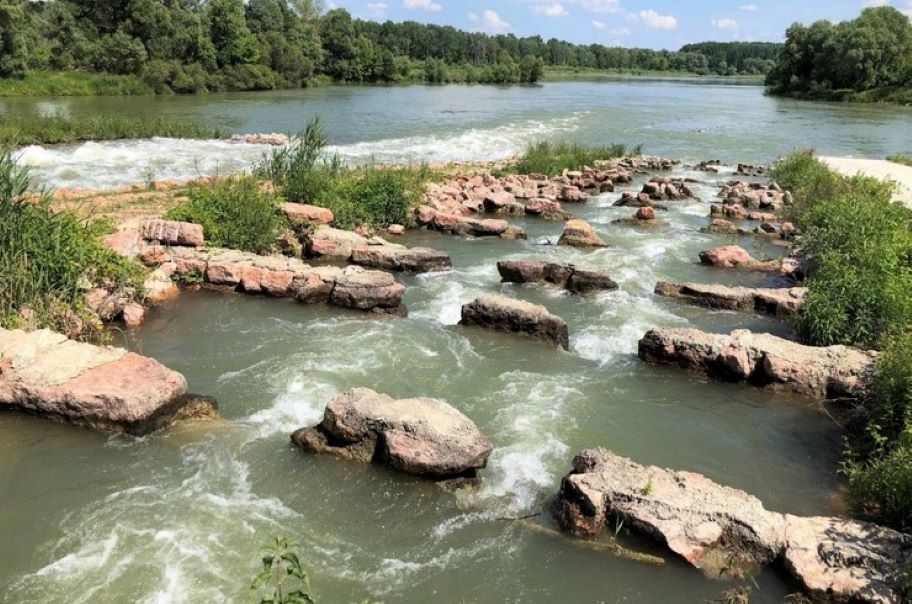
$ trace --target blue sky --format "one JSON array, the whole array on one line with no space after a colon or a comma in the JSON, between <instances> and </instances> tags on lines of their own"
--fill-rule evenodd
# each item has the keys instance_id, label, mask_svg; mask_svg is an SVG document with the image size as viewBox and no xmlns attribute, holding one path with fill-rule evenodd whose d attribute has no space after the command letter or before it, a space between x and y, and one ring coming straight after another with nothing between
<instances>
[{"instance_id":1,"label":"blue sky","mask_svg":"<svg viewBox=\"0 0 912 604\"><path fill-rule=\"evenodd\" d=\"M676 49L686 43L710 40L781 41L787 26L796 21L809 23L819 19L841 20L853 18L866 6L890 4L912 15L912 0L332 0L326 0L327 8L343 7L357 17L382 21L389 19L396 21L410 20L450 25L467 30L561 38L578 43L601 43L605 45Z\"/></svg>"}]
</instances>

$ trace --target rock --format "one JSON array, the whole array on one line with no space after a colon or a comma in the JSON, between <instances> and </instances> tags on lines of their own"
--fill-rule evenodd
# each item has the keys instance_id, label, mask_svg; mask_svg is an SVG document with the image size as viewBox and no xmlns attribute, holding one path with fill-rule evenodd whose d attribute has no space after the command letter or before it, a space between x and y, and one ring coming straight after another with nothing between
<instances>
[{"instance_id":1,"label":"rock","mask_svg":"<svg viewBox=\"0 0 912 604\"><path fill-rule=\"evenodd\" d=\"M567 325L561 318L551 314L545 307L527 302L496 295L485 295L462 307L460 325L478 326L494 330L529 335L552 343L569 350L569 335Z\"/></svg>"},{"instance_id":2,"label":"rock","mask_svg":"<svg viewBox=\"0 0 912 604\"><path fill-rule=\"evenodd\" d=\"M279 252L286 256L295 258L302 257L304 252L304 246L296 234L290 229L283 229L276 238L276 247Z\"/></svg>"},{"instance_id":3,"label":"rock","mask_svg":"<svg viewBox=\"0 0 912 604\"><path fill-rule=\"evenodd\" d=\"M899 532L863 522L830 517L796 517L766 510L758 499L740 490L722 486L697 473L643 466L602 448L581 451L573 461L572 471L563 478L556 506L559 525L578 536L591 537L621 521L624 527L656 540L711 577L740 576L746 573L756 574L761 565L773 562L792 577L812 600L823 602L856 602L886 604L902 601L903 572L912 561L912 538Z\"/></svg>"},{"instance_id":4,"label":"rock","mask_svg":"<svg viewBox=\"0 0 912 604\"><path fill-rule=\"evenodd\" d=\"M145 321L145 310L141 305L134 303L130 303L125 306L122 311L122 320L126 327L133 328L140 326Z\"/></svg>"},{"instance_id":5,"label":"rock","mask_svg":"<svg viewBox=\"0 0 912 604\"><path fill-rule=\"evenodd\" d=\"M655 213L655 209L651 207L643 207L638 209L634 217L639 220L654 220L656 217Z\"/></svg>"},{"instance_id":6,"label":"rock","mask_svg":"<svg viewBox=\"0 0 912 604\"><path fill-rule=\"evenodd\" d=\"M356 247L370 244L367 238L350 231L320 225L305 241L305 255L309 258L331 259L346 262L350 259Z\"/></svg>"},{"instance_id":7,"label":"rock","mask_svg":"<svg viewBox=\"0 0 912 604\"><path fill-rule=\"evenodd\" d=\"M386 230L388 234L393 235L400 236L405 234L406 230L404 226L399 224L390 224Z\"/></svg>"},{"instance_id":8,"label":"rock","mask_svg":"<svg viewBox=\"0 0 912 604\"><path fill-rule=\"evenodd\" d=\"M305 204L295 203L284 203L279 207L288 220L295 224L312 223L322 225L330 225L334 220L334 215L330 209Z\"/></svg>"},{"instance_id":9,"label":"rock","mask_svg":"<svg viewBox=\"0 0 912 604\"><path fill-rule=\"evenodd\" d=\"M681 299L694 304L711 308L752 312L786 317L795 315L802 308L808 288L764 288L734 287L716 284L680 283L659 282L654 290L657 295Z\"/></svg>"},{"instance_id":10,"label":"rock","mask_svg":"<svg viewBox=\"0 0 912 604\"><path fill-rule=\"evenodd\" d=\"M201 225L190 223L154 219L144 221L140 226L140 232L143 238L149 241L155 241L169 245L198 247L204 245L204 231Z\"/></svg>"},{"instance_id":11,"label":"rock","mask_svg":"<svg viewBox=\"0 0 912 604\"><path fill-rule=\"evenodd\" d=\"M558 521L564 529L580 536L593 537L609 526L609 520L623 523L624 527L655 538L688 562L713 577L753 570L760 565L774 560L782 549L784 540L782 515L767 511L759 500L741 491L719 485L699 474L642 466L604 449L593 449L580 452L573 461L573 470L563 478L558 498Z\"/></svg>"},{"instance_id":12,"label":"rock","mask_svg":"<svg viewBox=\"0 0 912 604\"><path fill-rule=\"evenodd\" d=\"M178 296L180 291L177 285L173 281L168 270L163 267L159 267L151 272L144 281L143 287L145 294L145 302L152 305L162 304Z\"/></svg>"},{"instance_id":13,"label":"rock","mask_svg":"<svg viewBox=\"0 0 912 604\"><path fill-rule=\"evenodd\" d=\"M755 259L744 249L738 246L732 245L714 248L706 251L700 252L699 256L702 264L719 268L734 268L758 271L770 271L775 270L773 263L759 261Z\"/></svg>"},{"instance_id":14,"label":"rock","mask_svg":"<svg viewBox=\"0 0 912 604\"><path fill-rule=\"evenodd\" d=\"M452 267L450 258L447 253L424 247L408 248L401 248L390 246L381 246L361 245L354 249L351 260L354 264L387 270L417 272L421 273L428 272L446 270Z\"/></svg>"},{"instance_id":15,"label":"rock","mask_svg":"<svg viewBox=\"0 0 912 604\"><path fill-rule=\"evenodd\" d=\"M406 290L405 286L397 282L391 274L378 271L365 271L354 267L350 267L336 280L329 299L333 304L344 307L361 310L368 310L394 314L403 313L402 298Z\"/></svg>"},{"instance_id":16,"label":"rock","mask_svg":"<svg viewBox=\"0 0 912 604\"><path fill-rule=\"evenodd\" d=\"M577 186L565 186L561 188L558 198L558 201L568 203L584 203L587 199L587 195L581 191Z\"/></svg>"},{"instance_id":17,"label":"rock","mask_svg":"<svg viewBox=\"0 0 912 604\"><path fill-rule=\"evenodd\" d=\"M736 174L741 176L762 177L767 174L767 168L763 166L758 166L738 163Z\"/></svg>"},{"instance_id":18,"label":"rock","mask_svg":"<svg viewBox=\"0 0 912 604\"><path fill-rule=\"evenodd\" d=\"M736 234L738 230L736 226L731 221L717 218L716 219L712 219L710 225L701 229L701 232L712 234Z\"/></svg>"},{"instance_id":19,"label":"rock","mask_svg":"<svg viewBox=\"0 0 912 604\"><path fill-rule=\"evenodd\" d=\"M590 224L585 221L576 219L567 220L562 234L558 242L559 245L578 247L607 247L607 244L595 234Z\"/></svg>"},{"instance_id":20,"label":"rock","mask_svg":"<svg viewBox=\"0 0 912 604\"><path fill-rule=\"evenodd\" d=\"M365 388L356 388L336 397L327 405L322 422L317 426L296 431L291 438L293 443L307 452L329 454L352 460L383 463L400 471L436 479L448 479L458 477L475 477L477 470L485 467L492 446L472 421L453 407L443 402L427 398L398 400Z\"/></svg>"},{"instance_id":21,"label":"rock","mask_svg":"<svg viewBox=\"0 0 912 604\"><path fill-rule=\"evenodd\" d=\"M652 329L639 341L639 358L647 362L672 365L705 374L712 378L735 382L746 381L756 386L785 390L817 398L856 397L865 391L876 368L877 354L842 346L816 347L806 346L768 334L755 334L745 330L734 331L730 335L706 333L695 329Z\"/></svg>"},{"instance_id":22,"label":"rock","mask_svg":"<svg viewBox=\"0 0 912 604\"><path fill-rule=\"evenodd\" d=\"M65 336L45 330L28 332L0 329L0 366L5 367L0 373L0 406L24 411L55 420L107 431L145 434L170 424L188 401L186 378L153 360L118 348L98 346L67 340Z\"/></svg>"},{"instance_id":23,"label":"rock","mask_svg":"<svg viewBox=\"0 0 912 604\"><path fill-rule=\"evenodd\" d=\"M499 261L497 266L503 282L520 283L529 283L546 282L558 285L575 293L586 293L598 290L618 290L618 284L612 280L607 272L595 269L578 268L571 264L562 264L531 260L518 260L516 261Z\"/></svg>"},{"instance_id":24,"label":"rock","mask_svg":"<svg viewBox=\"0 0 912 604\"><path fill-rule=\"evenodd\" d=\"M231 136L230 141L236 143L240 143L260 145L281 146L288 144L289 140L288 135L279 133L259 133L255 134L235 134Z\"/></svg>"},{"instance_id":25,"label":"rock","mask_svg":"<svg viewBox=\"0 0 912 604\"><path fill-rule=\"evenodd\" d=\"M121 228L121 229L104 237L102 241L106 247L121 256L129 258L134 258L142 252L146 245L140 232L137 228Z\"/></svg>"},{"instance_id":26,"label":"rock","mask_svg":"<svg viewBox=\"0 0 912 604\"><path fill-rule=\"evenodd\" d=\"M527 215L540 217L550 220L566 220L570 215L563 211L561 204L556 201L552 201L542 198L533 198L526 203L524 210Z\"/></svg>"}]
</instances>

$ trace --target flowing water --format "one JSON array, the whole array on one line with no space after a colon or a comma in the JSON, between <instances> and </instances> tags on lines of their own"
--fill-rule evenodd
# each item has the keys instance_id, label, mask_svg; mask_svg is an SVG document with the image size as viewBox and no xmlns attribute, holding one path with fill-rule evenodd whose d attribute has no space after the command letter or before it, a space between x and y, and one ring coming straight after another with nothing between
<instances>
[{"instance_id":1,"label":"flowing water","mask_svg":"<svg viewBox=\"0 0 912 604\"><path fill-rule=\"evenodd\" d=\"M652 326L692 326L717 332L743 328L787 334L787 326L772 319L694 308L651 295L656 280L769 283L772 277L713 271L694 263L699 250L734 239L699 233L718 183L727 177L685 173L708 181L698 189L704 201L675 204L659 230L611 225L633 211L610 207L619 194L607 194L570 210L591 222L612 247L589 252L546 245L560 233L561 223L515 220L529 231L529 241L471 240L424 232L409 233L404 242L447 250L453 257L453 271L401 278L407 286L408 319L380 319L333 308L211 292L188 293L153 313L144 328L125 336L127 345L187 375L192 391L218 396L225 421L181 426L144 438L110 437L12 413L0 419L0 602L249 602L248 585L257 571L259 544L283 534L303 544L304 560L321 601L452 602L702 602L718 596L727 584L710 581L677 560L657 568L581 547L572 539L536 528L551 525L548 506L575 451L601 445L644 463L694 470L759 496L770 509L801 514L832 514L832 495L838 488L839 431L816 403L736 385L711 383L673 369L643 365L635 357L637 339ZM655 113L652 125L625 118L619 106L634 107L612 84L571 84L526 88L334 89L297 93L316 102L341 150L372 149L397 157L415 149L440 155L516 150L518 125L538 120L539 134L577 136L588 142L633 138L650 131L649 150L695 157L762 159L808 143L836 153L884 153L898 130L909 127L898 110L867 109L868 127L844 125L858 109L774 101L749 88L642 85L643 102L656 97L659 108L639 106L637 115ZM315 423L331 396L353 386L367 386L397 397L430 396L444 399L475 420L496 446L479 491L454 493L386 469L304 454L292 448L287 437L295 428ZM460 305L485 292L501 292L545 305L569 323L572 347L567 353L525 338L457 326ZM549 287L500 285L495 265L499 258L543 257L609 269L621 290L582 298ZM161 101L161 106L199 112L208 103L215 121L234 114L238 130L280 130L290 126L291 109L314 113L292 93ZM764 570L751 601L779 603L793 587ZM782 249L745 238L740 242L758 256L775 257ZM718 117L723 125L702 137L696 132ZM502 126L483 127L487 115L500 113ZM746 124L734 118L753 112L764 120ZM864 132L870 143L846 139L852 131ZM536 119L525 107L551 107ZM42 152L75 155L82 147ZM429 104L404 106L402 96ZM121 144L147 149L158 142ZM820 128L824 114L834 127Z\"/></svg>"}]
</instances>

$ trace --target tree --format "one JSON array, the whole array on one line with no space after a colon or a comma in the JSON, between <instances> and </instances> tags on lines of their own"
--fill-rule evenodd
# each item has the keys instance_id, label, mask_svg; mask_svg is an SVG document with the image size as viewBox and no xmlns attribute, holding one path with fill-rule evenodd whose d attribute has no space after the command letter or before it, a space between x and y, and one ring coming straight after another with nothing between
<instances>
[{"instance_id":1,"label":"tree","mask_svg":"<svg viewBox=\"0 0 912 604\"><path fill-rule=\"evenodd\" d=\"M24 75L27 67L28 56L23 33L25 25L25 14L23 2L19 0L0 0L0 77L20 77Z\"/></svg>"},{"instance_id":2,"label":"tree","mask_svg":"<svg viewBox=\"0 0 912 604\"><path fill-rule=\"evenodd\" d=\"M247 25L243 0L210 0L208 4L208 12L210 27L210 35L216 54L217 64L221 67L257 62L258 46Z\"/></svg>"}]
</instances>

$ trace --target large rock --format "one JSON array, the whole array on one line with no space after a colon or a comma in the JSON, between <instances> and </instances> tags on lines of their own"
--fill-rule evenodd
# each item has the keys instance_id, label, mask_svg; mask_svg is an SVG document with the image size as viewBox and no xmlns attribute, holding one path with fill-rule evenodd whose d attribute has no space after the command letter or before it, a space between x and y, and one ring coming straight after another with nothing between
<instances>
[{"instance_id":1,"label":"large rock","mask_svg":"<svg viewBox=\"0 0 912 604\"><path fill-rule=\"evenodd\" d=\"M682 283L659 282L656 286L655 293L662 296L680 299L690 303L711 308L752 312L777 316L793 316L801 309L807 292L807 288L796 287L792 288L765 288L735 287L716 284Z\"/></svg>"},{"instance_id":2,"label":"large rock","mask_svg":"<svg viewBox=\"0 0 912 604\"><path fill-rule=\"evenodd\" d=\"M494 330L529 335L547 341L569 350L569 335L567 326L563 319L552 314L543 306L498 295L485 295L462 307L460 324L479 326Z\"/></svg>"},{"instance_id":3,"label":"large rock","mask_svg":"<svg viewBox=\"0 0 912 604\"><path fill-rule=\"evenodd\" d=\"M776 271L774 263L756 260L744 249L738 246L732 245L727 246L723 246L700 252L699 257L702 264L709 266L720 268L733 268L750 270L755 271Z\"/></svg>"},{"instance_id":4,"label":"large rock","mask_svg":"<svg viewBox=\"0 0 912 604\"><path fill-rule=\"evenodd\" d=\"M596 235L591 226L588 222L577 219L567 220L562 234L558 242L558 245L577 247L607 247L606 243Z\"/></svg>"},{"instance_id":5,"label":"large rock","mask_svg":"<svg viewBox=\"0 0 912 604\"><path fill-rule=\"evenodd\" d=\"M639 341L639 358L647 362L673 365L706 374L713 378L731 381L746 381L758 386L782 389L818 398L849 396L856 396L865 390L875 370L877 357L876 353L862 351L843 346L817 347L806 346L768 334L755 334L745 330L734 331L730 335L712 334L689 328L651 330Z\"/></svg>"},{"instance_id":6,"label":"large rock","mask_svg":"<svg viewBox=\"0 0 912 604\"><path fill-rule=\"evenodd\" d=\"M334 304L352 309L405 314L402 304L402 297L407 289L389 273L378 271L361 271L349 269L336 279L328 301Z\"/></svg>"},{"instance_id":7,"label":"large rock","mask_svg":"<svg viewBox=\"0 0 912 604\"><path fill-rule=\"evenodd\" d=\"M499 261L497 267L503 282L520 283L531 283L546 282L561 286L575 293L586 293L599 290L618 290L618 284L614 282L606 271L575 266L571 264L565 264L531 260Z\"/></svg>"},{"instance_id":8,"label":"large rock","mask_svg":"<svg viewBox=\"0 0 912 604\"><path fill-rule=\"evenodd\" d=\"M307 452L329 454L360 461L384 463L400 471L440 479L475 476L478 469L484 468L493 447L471 420L447 403L427 398L398 400L365 388L355 388L333 399L326 407L323 421L317 426L296 431L291 437L293 443Z\"/></svg>"},{"instance_id":9,"label":"large rock","mask_svg":"<svg viewBox=\"0 0 912 604\"><path fill-rule=\"evenodd\" d=\"M184 415L185 407L198 404L198 400L187 394L187 383L182 375L167 368L156 361L118 348L97 346L68 340L62 335L45 330L28 332L0 329L0 406L24 411L55 420L107 431L144 434L169 424L178 416ZM212 415L217 405L210 402L204 415Z\"/></svg>"},{"instance_id":10,"label":"large rock","mask_svg":"<svg viewBox=\"0 0 912 604\"><path fill-rule=\"evenodd\" d=\"M287 202L281 205L280 208L284 215L293 223L297 224L312 223L322 225L330 225L334 220L334 215L330 209L304 204Z\"/></svg>"},{"instance_id":11,"label":"large rock","mask_svg":"<svg viewBox=\"0 0 912 604\"><path fill-rule=\"evenodd\" d=\"M912 537L868 523L829 517L796 517L766 510L758 499L737 489L722 486L697 473L641 465L604 449L593 449L580 452L573 461L572 471L563 478L557 502L557 518L563 529L588 538L622 523L623 527L652 538L711 577L755 574L761 564L783 561L782 567L814 601L890 604L901 601L902 570L912 561Z\"/></svg>"},{"instance_id":12,"label":"large rock","mask_svg":"<svg viewBox=\"0 0 912 604\"><path fill-rule=\"evenodd\" d=\"M140 231L144 239L151 241L156 241L167 245L190 246L195 247L204 245L204 231L201 225L190 223L154 219L144 221L140 226Z\"/></svg>"},{"instance_id":13,"label":"large rock","mask_svg":"<svg viewBox=\"0 0 912 604\"><path fill-rule=\"evenodd\" d=\"M420 247L410 248L388 245L361 245L354 249L351 258L351 262L359 265L393 271L428 272L446 270L452 267L451 258L447 253L429 248Z\"/></svg>"}]
</instances>

